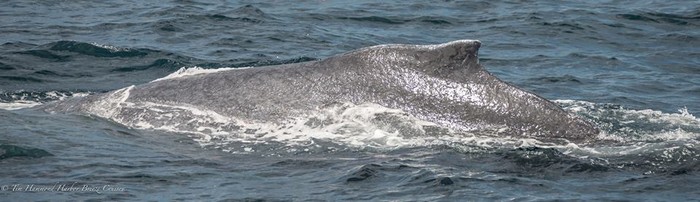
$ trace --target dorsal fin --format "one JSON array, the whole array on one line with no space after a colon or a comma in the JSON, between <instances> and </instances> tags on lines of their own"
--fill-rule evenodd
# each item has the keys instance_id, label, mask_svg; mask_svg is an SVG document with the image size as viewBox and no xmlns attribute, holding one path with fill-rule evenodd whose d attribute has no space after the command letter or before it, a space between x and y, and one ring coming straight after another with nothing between
<instances>
[{"instance_id":1,"label":"dorsal fin","mask_svg":"<svg viewBox=\"0 0 700 202\"><path fill-rule=\"evenodd\" d=\"M481 42L477 40L459 40L441 44L433 45L432 46L433 51L437 51L439 53L438 58L449 60L453 62L459 61L459 64L466 66L470 66L475 65L479 63L478 56L478 51L481 45Z\"/></svg>"},{"instance_id":2,"label":"dorsal fin","mask_svg":"<svg viewBox=\"0 0 700 202\"><path fill-rule=\"evenodd\" d=\"M482 70L482 67L479 65L478 52L482 42L475 40L459 40L441 44L429 45L423 45L417 46L420 50L418 54L416 54L416 59L422 61L421 69L427 73L435 75L441 75L445 76L453 74L454 71L469 72L474 72Z\"/></svg>"},{"instance_id":3,"label":"dorsal fin","mask_svg":"<svg viewBox=\"0 0 700 202\"><path fill-rule=\"evenodd\" d=\"M390 44L368 47L349 52L336 57L332 57L325 60L327 62L344 62L341 60L346 60L350 59L355 60L360 59L369 62L382 65L387 63L400 64L403 62L414 63L414 65L406 66L431 74L444 75L448 75L457 70L472 72L481 70L483 68L479 65L478 52L482 42L475 40L457 40L445 43L428 45Z\"/></svg>"}]
</instances>

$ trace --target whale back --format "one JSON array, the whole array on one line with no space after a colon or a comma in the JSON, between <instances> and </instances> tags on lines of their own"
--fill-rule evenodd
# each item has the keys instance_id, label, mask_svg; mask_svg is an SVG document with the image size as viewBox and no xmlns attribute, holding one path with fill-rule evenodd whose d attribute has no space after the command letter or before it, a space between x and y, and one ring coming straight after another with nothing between
<instances>
[{"instance_id":1,"label":"whale back","mask_svg":"<svg viewBox=\"0 0 700 202\"><path fill-rule=\"evenodd\" d=\"M557 138L579 141L585 141L597 134L597 129L591 124L565 111L550 101L500 80L488 72L479 64L478 53L481 43L474 40L461 40L437 45L382 45L359 49L318 61L262 67L224 70L215 72L183 76L177 76L82 99L60 102L48 108L98 115L131 126L139 124L161 125L174 122L187 122L188 117L194 116L198 113L215 114L218 119L232 119L254 122L282 123L289 120L310 115L327 106L340 103L362 104L371 103L407 112L418 118L452 129L464 131L477 131L498 129L507 135L552 139ZM183 112L165 116L162 111ZM138 121L132 117L140 117Z\"/></svg>"}]
</instances>

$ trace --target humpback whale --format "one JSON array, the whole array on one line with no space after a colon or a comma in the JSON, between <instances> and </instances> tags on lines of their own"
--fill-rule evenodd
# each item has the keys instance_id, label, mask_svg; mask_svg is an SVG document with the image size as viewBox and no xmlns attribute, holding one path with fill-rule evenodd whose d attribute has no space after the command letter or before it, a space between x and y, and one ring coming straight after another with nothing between
<instances>
[{"instance_id":1,"label":"humpback whale","mask_svg":"<svg viewBox=\"0 0 700 202\"><path fill-rule=\"evenodd\" d=\"M479 64L478 53L481 43L476 40L459 40L441 44L423 45L389 44L363 48L316 61L251 68L233 68L162 79L101 94L61 101L45 105L45 111L74 112L95 115L111 119L118 119L120 123L133 126L140 124L157 125L156 120L160 122L176 121L187 122L189 116L198 113L214 113L216 117L234 117L238 120L260 121L277 123L315 111L321 107L337 103L373 103L389 108L402 110L416 117L454 130L473 131L496 128L511 136L535 138L540 140L559 139L578 142L588 142L599 133L595 125L562 109L556 104L501 80L487 71ZM188 108L189 112L162 114L163 110L178 110ZM151 120L155 123L131 122L130 119ZM166 109L162 106L181 106Z\"/></svg>"}]
</instances>

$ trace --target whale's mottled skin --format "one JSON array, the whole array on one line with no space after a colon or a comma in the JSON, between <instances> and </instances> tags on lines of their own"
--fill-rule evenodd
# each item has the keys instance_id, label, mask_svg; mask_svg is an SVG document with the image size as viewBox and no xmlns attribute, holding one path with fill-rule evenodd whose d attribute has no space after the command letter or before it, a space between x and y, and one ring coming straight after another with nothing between
<instances>
[{"instance_id":1,"label":"whale's mottled skin","mask_svg":"<svg viewBox=\"0 0 700 202\"><path fill-rule=\"evenodd\" d=\"M533 137L539 139L561 138L578 142L588 142L598 134L598 130L593 124L565 111L550 101L500 80L485 70L478 62L478 52L481 42L473 40L461 40L437 45L382 45L364 48L317 61L301 63L220 71L160 80L117 91L129 91L121 94L110 93L56 103L48 107L54 111L76 111L90 114L102 110L101 116L139 117L142 111L136 110L126 111L119 109L95 109L96 103L105 102L116 99L133 103L159 103L173 105L193 106L212 111L222 115L247 120L275 122L302 115L330 104L351 102L355 104L374 103L390 108L401 109L417 117L452 129L469 131L492 127L506 127L509 135ZM101 108L115 107L107 104Z\"/></svg>"}]
</instances>

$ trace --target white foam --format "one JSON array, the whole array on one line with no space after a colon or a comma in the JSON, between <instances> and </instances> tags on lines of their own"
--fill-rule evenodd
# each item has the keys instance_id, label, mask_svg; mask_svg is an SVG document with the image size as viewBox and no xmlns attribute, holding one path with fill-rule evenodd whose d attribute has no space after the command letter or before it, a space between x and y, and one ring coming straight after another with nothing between
<instances>
[{"instance_id":1,"label":"white foam","mask_svg":"<svg viewBox=\"0 0 700 202\"><path fill-rule=\"evenodd\" d=\"M433 140L406 137L399 133L399 130L406 130L417 133L425 133L421 126L431 126L435 124L419 120L399 110L385 108L375 104L366 104L360 105L344 104L322 109L318 112L308 116L298 117L283 124L278 124L254 122L244 124L242 128L251 129L256 129L256 136L248 136L257 139L269 140L291 144L303 144L314 139L322 139L354 147L391 148L414 145L422 145ZM406 122L405 128L396 128L401 126L392 126L377 122L376 118L378 114L394 117ZM237 137L224 133L225 137L219 138L228 141L244 141L246 137Z\"/></svg>"},{"instance_id":2,"label":"white foam","mask_svg":"<svg viewBox=\"0 0 700 202\"><path fill-rule=\"evenodd\" d=\"M357 148L391 149L405 147L460 144L488 147L507 144L516 145L538 144L533 141L507 137L481 136L463 132L456 132L417 118L401 110L388 108L372 103L357 105L347 103L329 106L299 117L291 118L283 123L260 122L228 117L214 111L199 107L179 104L166 104L147 102L132 103L127 100L130 86L107 95L102 102L95 103L90 110L95 114L134 128L158 130L181 133L194 134L192 137L203 146L215 145L223 148L232 143L264 143L272 141L282 143L289 146L307 145L317 139ZM138 112L133 114L128 112Z\"/></svg>"},{"instance_id":3,"label":"white foam","mask_svg":"<svg viewBox=\"0 0 700 202\"><path fill-rule=\"evenodd\" d=\"M564 109L573 112L579 112L594 113L604 111L611 111L621 113L623 118L634 118L645 119L657 123L663 122L672 124L688 126L700 126L700 119L689 113L687 108L678 109L678 113L666 113L661 111L649 109L637 110L620 108L618 109L602 109L595 103L583 101L567 100L553 100L557 103L564 105Z\"/></svg>"},{"instance_id":4,"label":"white foam","mask_svg":"<svg viewBox=\"0 0 700 202\"><path fill-rule=\"evenodd\" d=\"M92 113L95 115L106 118L114 118L117 113L121 110L129 96L130 92L134 87L133 85L105 94L99 95L100 97L98 100L86 107L90 113Z\"/></svg>"},{"instance_id":5,"label":"white foam","mask_svg":"<svg viewBox=\"0 0 700 202\"><path fill-rule=\"evenodd\" d=\"M659 111L648 109L643 110L624 110L625 116L632 117L647 119L651 122L655 122L657 123L664 122L676 125L695 126L700 126L700 121L691 114L687 113L687 109L684 111L679 109L680 113L666 113Z\"/></svg>"},{"instance_id":6,"label":"white foam","mask_svg":"<svg viewBox=\"0 0 700 202\"><path fill-rule=\"evenodd\" d=\"M676 128L678 129L667 131L666 131L656 134L652 137L648 138L651 139L655 140L672 141L684 141L698 139L700 138L700 133L694 133L686 131L685 130L681 128Z\"/></svg>"},{"instance_id":7,"label":"white foam","mask_svg":"<svg viewBox=\"0 0 700 202\"><path fill-rule=\"evenodd\" d=\"M700 144L700 120L688 112L687 108L678 109L678 113L667 113L650 109L636 110L619 107L607 107L607 105L575 100L554 100L562 106L565 110L591 117L603 129L597 139L617 141L624 144L617 144L613 146L598 146L594 145L583 147L576 145L559 145L555 147L570 155L582 157L594 156L603 158L613 156L638 155L647 155L655 150L670 151L669 145L680 144L696 149ZM659 156L663 159L671 157Z\"/></svg>"},{"instance_id":8,"label":"white foam","mask_svg":"<svg viewBox=\"0 0 700 202\"><path fill-rule=\"evenodd\" d=\"M13 101L9 102L0 102L0 109L9 110L16 110L38 106L44 104L43 102L37 101L32 97L28 97L27 95L19 93L21 95L12 97ZM53 91L44 93L47 95L41 99L54 100L63 100L67 98L74 97L83 97L89 95L89 93L68 93Z\"/></svg>"},{"instance_id":9,"label":"white foam","mask_svg":"<svg viewBox=\"0 0 700 202\"><path fill-rule=\"evenodd\" d=\"M0 109L9 110L15 110L37 106L43 104L43 103L35 101L15 101L17 102L12 102L8 103L0 102Z\"/></svg>"},{"instance_id":10,"label":"white foam","mask_svg":"<svg viewBox=\"0 0 700 202\"><path fill-rule=\"evenodd\" d=\"M226 151L250 153L261 150L250 144L280 143L294 148L319 146L313 142L321 140L353 148L367 148L387 150L409 147L422 147L438 145L446 145L469 152L475 148L505 148L534 147L555 148L568 155L586 159L598 157L626 155L633 154L639 150L654 146L653 141L696 141L700 136L697 132L688 131L681 128L661 131L625 131L624 127L619 131L603 131L598 138L618 141L626 144L615 146L578 145L574 143L560 144L544 142L530 138L514 137L502 137L496 128L491 131L475 133L453 130L420 119L402 110L387 108L377 104L367 103L358 105L347 103L326 106L280 123L245 120L223 114L203 107L174 103L130 102L128 98L131 86L105 96L102 102L96 103L91 110L96 110L98 115L134 128L165 131L190 134L192 138L202 146L212 146ZM567 110L589 116L605 116L607 112L615 111L615 120L632 124L643 121L657 122L673 126L686 126L697 129L699 121L692 115L683 110L678 113L664 113L652 110L630 110L618 108L605 108L593 103L578 101L559 100ZM630 122L633 117L635 122Z\"/></svg>"},{"instance_id":11,"label":"white foam","mask_svg":"<svg viewBox=\"0 0 700 202\"><path fill-rule=\"evenodd\" d=\"M196 67L183 67L176 71L164 77L156 79L150 82L153 82L178 78L201 74L206 74L225 71L234 70L245 69L251 67L237 68L227 68L207 69L203 68L194 66Z\"/></svg>"},{"instance_id":12,"label":"white foam","mask_svg":"<svg viewBox=\"0 0 700 202\"><path fill-rule=\"evenodd\" d=\"M95 42L92 42L91 45L102 48L107 49L113 52L127 51L130 49L126 48L122 48L114 46L104 44L100 44Z\"/></svg>"}]
</instances>

